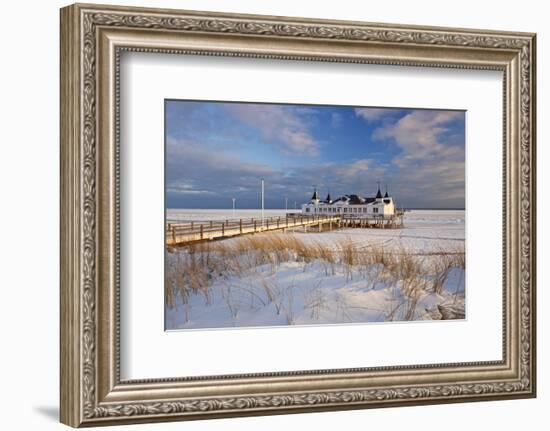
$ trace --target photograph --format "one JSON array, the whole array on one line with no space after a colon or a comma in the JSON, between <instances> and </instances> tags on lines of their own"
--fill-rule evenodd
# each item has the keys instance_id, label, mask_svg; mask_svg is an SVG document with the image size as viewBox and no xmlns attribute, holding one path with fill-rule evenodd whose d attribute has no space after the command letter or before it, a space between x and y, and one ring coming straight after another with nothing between
<instances>
[{"instance_id":1,"label":"photograph","mask_svg":"<svg viewBox=\"0 0 550 431\"><path fill-rule=\"evenodd\" d=\"M466 319L465 190L465 111L418 108L336 106L166 99L165 108L165 330L175 330L449 320Z\"/></svg>"}]
</instances>

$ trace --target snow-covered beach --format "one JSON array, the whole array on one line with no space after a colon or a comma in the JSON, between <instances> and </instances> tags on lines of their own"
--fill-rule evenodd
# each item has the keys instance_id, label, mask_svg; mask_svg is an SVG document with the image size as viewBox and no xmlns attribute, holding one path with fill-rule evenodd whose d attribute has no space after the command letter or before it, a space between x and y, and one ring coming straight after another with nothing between
<instances>
[{"instance_id":1,"label":"snow-covered beach","mask_svg":"<svg viewBox=\"0 0 550 431\"><path fill-rule=\"evenodd\" d=\"M413 210L405 213L405 226L401 229L343 229L317 233L292 232L255 234L170 250L167 254L166 307L166 329L185 329L309 324L308 325L458 318L465 316L465 210ZM167 210L167 221L199 221L259 217L260 210ZM264 217L284 215L285 210L265 210Z\"/></svg>"}]
</instances>

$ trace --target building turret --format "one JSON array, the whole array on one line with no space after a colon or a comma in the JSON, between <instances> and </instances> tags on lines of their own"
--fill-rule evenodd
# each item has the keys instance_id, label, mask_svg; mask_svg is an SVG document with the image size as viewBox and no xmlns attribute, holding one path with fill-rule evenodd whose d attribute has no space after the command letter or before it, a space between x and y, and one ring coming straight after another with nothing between
<instances>
[{"instance_id":1,"label":"building turret","mask_svg":"<svg viewBox=\"0 0 550 431\"><path fill-rule=\"evenodd\" d=\"M314 190L313 197L312 195L311 202L317 204L318 204L320 200L315 186Z\"/></svg>"},{"instance_id":2,"label":"building turret","mask_svg":"<svg viewBox=\"0 0 550 431\"><path fill-rule=\"evenodd\" d=\"M330 192L328 192L325 202L325 203L330 204L332 204L332 201L331 197Z\"/></svg>"}]
</instances>

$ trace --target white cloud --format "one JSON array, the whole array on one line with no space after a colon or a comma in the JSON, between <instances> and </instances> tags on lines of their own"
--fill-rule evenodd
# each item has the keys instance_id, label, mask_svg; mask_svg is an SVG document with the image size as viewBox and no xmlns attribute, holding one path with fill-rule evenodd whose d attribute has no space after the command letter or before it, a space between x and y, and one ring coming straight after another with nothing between
<instances>
[{"instance_id":1,"label":"white cloud","mask_svg":"<svg viewBox=\"0 0 550 431\"><path fill-rule=\"evenodd\" d=\"M227 187L233 189L244 184L248 184L253 181L258 181L262 177L268 178L280 175L270 167L264 164L246 161L232 155L219 151L214 151L187 140L175 140L169 138L167 142L167 187L179 192L189 194L194 190L209 191L217 194Z\"/></svg>"},{"instance_id":2,"label":"white cloud","mask_svg":"<svg viewBox=\"0 0 550 431\"><path fill-rule=\"evenodd\" d=\"M393 140L403 151L393 158L392 163L396 169L392 181L401 194L408 197L413 202L406 202L410 206L423 206L424 202L438 202L442 205L459 206L463 205L465 190L465 150L463 142L456 142L456 136L450 138L450 128L452 124L464 118L464 113L456 111L414 110L395 122L386 124L376 129L373 133L373 140Z\"/></svg>"},{"instance_id":3,"label":"white cloud","mask_svg":"<svg viewBox=\"0 0 550 431\"><path fill-rule=\"evenodd\" d=\"M285 154L294 154L314 156L318 155L319 151L319 144L313 137L310 132L308 123L304 116L299 114L308 114L308 112L291 106L244 104L232 104L226 106L227 110L233 115L246 124L259 130L263 140L271 145L275 145Z\"/></svg>"},{"instance_id":4,"label":"white cloud","mask_svg":"<svg viewBox=\"0 0 550 431\"><path fill-rule=\"evenodd\" d=\"M284 148L284 150L290 150L301 154L314 155L318 154L317 142L308 134L306 132L289 130L289 129L284 128L281 133L282 140L287 144L287 148Z\"/></svg>"},{"instance_id":5,"label":"white cloud","mask_svg":"<svg viewBox=\"0 0 550 431\"><path fill-rule=\"evenodd\" d=\"M371 174L371 163L376 167L376 163L370 160L366 159L361 159L353 162L349 164L342 165L338 165L335 169L338 175L347 178L359 178L367 174Z\"/></svg>"},{"instance_id":6,"label":"white cloud","mask_svg":"<svg viewBox=\"0 0 550 431\"><path fill-rule=\"evenodd\" d=\"M430 111L416 110L406 115L394 123L377 128L373 134L373 138L378 140L393 138L397 144L402 148L408 157L417 158L423 158L431 154L448 152L450 147L440 142L442 135L449 131L448 125L453 122L462 118L463 113L454 111Z\"/></svg>"},{"instance_id":7,"label":"white cloud","mask_svg":"<svg viewBox=\"0 0 550 431\"><path fill-rule=\"evenodd\" d=\"M331 126L334 128L340 127L340 126L342 122L342 115L336 112L333 112L331 115Z\"/></svg>"},{"instance_id":8,"label":"white cloud","mask_svg":"<svg viewBox=\"0 0 550 431\"><path fill-rule=\"evenodd\" d=\"M395 116L395 110L387 108L355 108L354 111L357 116L362 118L368 122L373 122L381 120L385 118L391 117Z\"/></svg>"},{"instance_id":9,"label":"white cloud","mask_svg":"<svg viewBox=\"0 0 550 431\"><path fill-rule=\"evenodd\" d=\"M167 187L166 191L169 193L172 193L184 195L214 195L215 193L209 190L192 189L180 188L176 187L172 186L174 187Z\"/></svg>"}]
</instances>

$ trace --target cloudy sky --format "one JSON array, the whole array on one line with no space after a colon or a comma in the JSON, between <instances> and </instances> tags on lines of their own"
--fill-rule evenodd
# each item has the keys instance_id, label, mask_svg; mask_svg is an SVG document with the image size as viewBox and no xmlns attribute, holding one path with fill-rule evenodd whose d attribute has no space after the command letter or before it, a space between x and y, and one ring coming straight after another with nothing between
<instances>
[{"instance_id":1,"label":"cloudy sky","mask_svg":"<svg viewBox=\"0 0 550 431\"><path fill-rule=\"evenodd\" d=\"M409 208L464 208L465 184L465 113L461 111L300 105L237 103L167 100L165 104L166 114L166 204L168 208L231 208L234 196L237 208L258 208L260 204L260 180L265 179L265 208L284 208L285 196L290 209L309 200L315 184L323 199L329 189L333 198L344 194L375 195L379 180L384 191L386 184L399 205Z\"/></svg>"}]
</instances>

